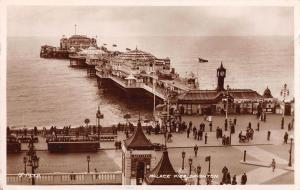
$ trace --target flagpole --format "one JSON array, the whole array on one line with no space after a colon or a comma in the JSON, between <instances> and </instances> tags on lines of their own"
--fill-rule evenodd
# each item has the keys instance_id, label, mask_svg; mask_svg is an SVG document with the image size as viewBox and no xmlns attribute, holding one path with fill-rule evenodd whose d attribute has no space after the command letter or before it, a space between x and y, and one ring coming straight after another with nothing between
<instances>
[{"instance_id":1,"label":"flagpole","mask_svg":"<svg viewBox=\"0 0 300 190\"><path fill-rule=\"evenodd\" d=\"M155 122L155 81L153 77L153 96L154 94L153 99L153 116ZM155 78L155 63L154 61L153 68L154 76Z\"/></svg>"}]
</instances>

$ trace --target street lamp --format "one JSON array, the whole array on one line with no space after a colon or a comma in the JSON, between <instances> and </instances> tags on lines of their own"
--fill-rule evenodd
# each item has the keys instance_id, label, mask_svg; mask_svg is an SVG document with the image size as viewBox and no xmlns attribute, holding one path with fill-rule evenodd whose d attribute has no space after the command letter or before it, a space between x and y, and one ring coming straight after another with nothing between
<instances>
[{"instance_id":1,"label":"street lamp","mask_svg":"<svg viewBox=\"0 0 300 190\"><path fill-rule=\"evenodd\" d=\"M104 118L104 116L101 112L100 110L100 106L98 104L98 109L96 115L98 130L98 138L100 142L100 135L101 129L100 120Z\"/></svg>"},{"instance_id":2,"label":"street lamp","mask_svg":"<svg viewBox=\"0 0 300 190\"><path fill-rule=\"evenodd\" d=\"M32 185L35 185L35 178L34 173L35 175L35 171L39 166L39 157L37 157L36 152L34 148L34 141L33 136L32 134L31 139L28 146L29 148L28 153L27 151L28 161L28 166L31 166L32 172ZM24 156L23 160L25 164L25 159L27 162L27 157L26 160ZM26 164L25 167L26 169Z\"/></svg>"},{"instance_id":3,"label":"street lamp","mask_svg":"<svg viewBox=\"0 0 300 190\"><path fill-rule=\"evenodd\" d=\"M200 176L201 170L201 166L199 166L201 165L197 166L197 185L200 185Z\"/></svg>"},{"instance_id":4,"label":"street lamp","mask_svg":"<svg viewBox=\"0 0 300 190\"><path fill-rule=\"evenodd\" d=\"M281 129L284 129L284 123L285 109L285 100L286 96L289 96L289 89L287 88L287 84L284 84L283 89L281 91L281 95L283 98L283 109L282 118L281 125Z\"/></svg>"},{"instance_id":5,"label":"street lamp","mask_svg":"<svg viewBox=\"0 0 300 190\"><path fill-rule=\"evenodd\" d=\"M232 135L232 127L230 125L230 133L229 140L230 138L229 144L231 147Z\"/></svg>"},{"instance_id":6,"label":"street lamp","mask_svg":"<svg viewBox=\"0 0 300 190\"><path fill-rule=\"evenodd\" d=\"M187 152L182 151L182 170L184 170L184 161L186 153Z\"/></svg>"},{"instance_id":7,"label":"street lamp","mask_svg":"<svg viewBox=\"0 0 300 190\"><path fill-rule=\"evenodd\" d=\"M24 173L26 174L27 173L26 166L27 162L27 158L26 155L23 159L24 167Z\"/></svg>"},{"instance_id":8,"label":"street lamp","mask_svg":"<svg viewBox=\"0 0 300 190\"><path fill-rule=\"evenodd\" d=\"M189 158L189 167L190 165L189 175L191 175L192 166L192 162L193 162L192 158Z\"/></svg>"},{"instance_id":9,"label":"street lamp","mask_svg":"<svg viewBox=\"0 0 300 190\"><path fill-rule=\"evenodd\" d=\"M128 124L128 121L131 117L132 116L128 113L124 115L124 119L126 119L126 124L128 129L129 122Z\"/></svg>"},{"instance_id":10,"label":"street lamp","mask_svg":"<svg viewBox=\"0 0 300 190\"><path fill-rule=\"evenodd\" d=\"M88 154L87 158L88 166L88 173L90 173L90 165L89 167L90 160L90 156Z\"/></svg>"},{"instance_id":11,"label":"street lamp","mask_svg":"<svg viewBox=\"0 0 300 190\"><path fill-rule=\"evenodd\" d=\"M160 112L160 117L161 117L163 121L162 120L162 125L163 127L161 129L165 130L163 131L164 135L165 145L166 147L167 141L167 137L166 139L167 133L167 116L168 114L164 111L162 112Z\"/></svg>"},{"instance_id":12,"label":"street lamp","mask_svg":"<svg viewBox=\"0 0 300 190\"><path fill-rule=\"evenodd\" d=\"M228 111L229 97L229 85L227 85L226 94L226 120L227 122L228 115Z\"/></svg>"},{"instance_id":13,"label":"street lamp","mask_svg":"<svg viewBox=\"0 0 300 190\"><path fill-rule=\"evenodd\" d=\"M290 144L289 157L289 161L288 166L291 167L292 165L292 160L291 162L292 154L292 148L293 140L293 136L291 136L290 139Z\"/></svg>"}]
</instances>

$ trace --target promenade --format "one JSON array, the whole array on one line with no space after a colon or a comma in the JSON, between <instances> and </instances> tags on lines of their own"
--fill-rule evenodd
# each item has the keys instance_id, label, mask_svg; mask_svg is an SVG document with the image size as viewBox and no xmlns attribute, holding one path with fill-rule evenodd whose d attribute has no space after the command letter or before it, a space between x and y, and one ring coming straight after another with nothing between
<instances>
[{"instance_id":1,"label":"promenade","mask_svg":"<svg viewBox=\"0 0 300 190\"><path fill-rule=\"evenodd\" d=\"M224 116L213 116L213 129L211 133L207 122L203 120L203 117L197 116L192 117L188 116L182 117L187 123L191 120L198 129L201 121L206 123L205 131L208 135L208 140L206 145L204 141L195 140L191 133L188 139L186 132L180 133L173 133L172 141L167 143L170 159L175 170L180 170L182 163L181 152L186 151L185 170L189 170L187 160L187 158L193 158L192 173L195 173L195 169L197 165L201 165L203 174L207 173L209 163L204 161L206 156L211 156L211 174L220 177L213 180L214 184L218 184L222 178L222 174L221 170L225 165L229 170L231 176L237 175L237 182L240 183L241 175L245 172L248 177L248 184L291 184L294 180L294 174L293 167L287 168L289 156L288 151L290 147L289 140L287 145L283 143L283 136L287 129L287 125L292 119L289 115L285 119L285 129L281 129L280 123L281 119L281 115L268 115L266 122L260 122L260 131L255 130L253 140L245 143L240 143L238 139L238 134L240 130L245 130L251 120L253 130L256 129L256 125L258 121L255 116L244 115L242 116L237 116L237 126L234 134L232 134L232 146L226 146L222 145L222 138L216 139L216 135L215 130L217 126L223 127L224 123ZM87 154L91 156L90 166L92 172L95 168L99 172L115 172L122 171L121 164L121 150L115 150L114 142L101 142L101 149L96 153L75 153L57 154L49 153L44 138L39 137L40 142L36 144L37 153L40 158L40 166L37 171L41 173L62 172L87 172L87 164L86 160ZM24 168L22 160L25 155L25 151L17 155L8 155L7 164L7 174L13 174L23 172ZM164 144L164 138L163 134L153 134L149 135L145 133L152 143L159 143ZM273 158L277 161L277 168L274 173L269 166ZM154 158L155 156L154 166L160 159L161 155L161 151L155 151ZM123 140L126 138L124 132L118 132L117 140ZM199 145L199 150L196 158L193 151L194 145ZM244 150L247 150L246 163L242 162ZM267 139L267 131L271 131L271 137L269 141ZM22 144L22 151L27 149L27 144ZM289 136L293 136L293 130L288 132ZM293 155L292 157L292 167L294 160ZM202 184L206 181L202 178Z\"/></svg>"}]
</instances>

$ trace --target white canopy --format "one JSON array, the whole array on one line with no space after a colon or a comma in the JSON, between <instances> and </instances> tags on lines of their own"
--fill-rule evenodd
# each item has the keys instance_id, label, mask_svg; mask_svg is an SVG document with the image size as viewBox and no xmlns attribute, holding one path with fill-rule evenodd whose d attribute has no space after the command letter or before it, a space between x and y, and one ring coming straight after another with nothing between
<instances>
[{"instance_id":1,"label":"white canopy","mask_svg":"<svg viewBox=\"0 0 300 190\"><path fill-rule=\"evenodd\" d=\"M132 73L130 73L130 75L124 79L131 80L136 80L136 79Z\"/></svg>"}]
</instances>

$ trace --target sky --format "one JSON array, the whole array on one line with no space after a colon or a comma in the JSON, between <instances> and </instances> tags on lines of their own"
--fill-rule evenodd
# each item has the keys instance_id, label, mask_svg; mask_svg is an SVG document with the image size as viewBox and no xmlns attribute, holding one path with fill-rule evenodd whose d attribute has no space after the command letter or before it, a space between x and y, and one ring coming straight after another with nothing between
<instances>
[{"instance_id":1,"label":"sky","mask_svg":"<svg viewBox=\"0 0 300 190\"><path fill-rule=\"evenodd\" d=\"M219 7L221 6L167 7L143 6L139 7L119 6L24 6L9 6L7 12L7 36L58 36L65 35L69 36L74 34L74 25L77 24L77 33L84 34L91 36L192 36L255 36L266 35L270 36L285 35L293 35L293 7Z\"/></svg>"}]
</instances>

